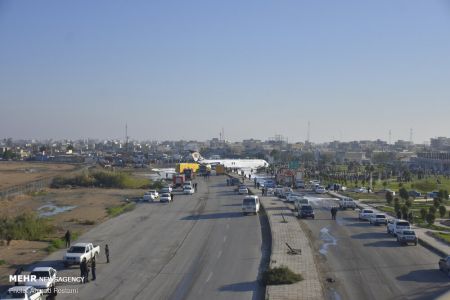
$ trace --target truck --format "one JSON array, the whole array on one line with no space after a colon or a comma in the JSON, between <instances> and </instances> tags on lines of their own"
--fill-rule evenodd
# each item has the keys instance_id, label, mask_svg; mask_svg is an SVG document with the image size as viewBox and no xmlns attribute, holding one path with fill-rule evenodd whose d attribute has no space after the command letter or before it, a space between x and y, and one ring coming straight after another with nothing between
<instances>
[{"instance_id":1,"label":"truck","mask_svg":"<svg viewBox=\"0 0 450 300\"><path fill-rule=\"evenodd\" d=\"M225 174L225 169L224 165L220 164L219 164L215 166L216 175L221 175Z\"/></svg>"},{"instance_id":2,"label":"truck","mask_svg":"<svg viewBox=\"0 0 450 300\"><path fill-rule=\"evenodd\" d=\"M70 247L65 254L63 258L63 262L66 267L73 264L80 264L85 258L88 263L92 259L100 254L100 245L94 245L91 243L77 243Z\"/></svg>"},{"instance_id":3,"label":"truck","mask_svg":"<svg viewBox=\"0 0 450 300\"><path fill-rule=\"evenodd\" d=\"M185 168L186 169L189 169L193 171L193 172L197 172L198 168L199 168L199 164L197 163L178 163L176 166L176 172L180 174L184 173Z\"/></svg>"},{"instance_id":4,"label":"truck","mask_svg":"<svg viewBox=\"0 0 450 300\"><path fill-rule=\"evenodd\" d=\"M442 258L438 261L439 270L443 272L449 276L450 276L450 256L446 256L448 257Z\"/></svg>"},{"instance_id":5,"label":"truck","mask_svg":"<svg viewBox=\"0 0 450 300\"><path fill-rule=\"evenodd\" d=\"M184 182L186 181L185 176L184 174L177 174L173 176L173 183L174 187L178 187L183 186Z\"/></svg>"},{"instance_id":6,"label":"truck","mask_svg":"<svg viewBox=\"0 0 450 300\"><path fill-rule=\"evenodd\" d=\"M401 230L411 230L410 224L408 221L400 219L390 219L392 220L388 220L387 227L387 233L392 235L397 236L397 233Z\"/></svg>"}]
</instances>

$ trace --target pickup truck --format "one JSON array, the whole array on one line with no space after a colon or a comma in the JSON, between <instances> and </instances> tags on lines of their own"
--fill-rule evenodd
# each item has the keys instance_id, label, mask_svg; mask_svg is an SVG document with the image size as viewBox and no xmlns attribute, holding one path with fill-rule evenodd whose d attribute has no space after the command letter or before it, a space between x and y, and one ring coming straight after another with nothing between
<instances>
[{"instance_id":1,"label":"pickup truck","mask_svg":"<svg viewBox=\"0 0 450 300\"><path fill-rule=\"evenodd\" d=\"M418 241L417 235L415 234L414 230L398 230L397 233L397 241L398 243L407 245L408 243L412 243L415 245L417 245Z\"/></svg>"},{"instance_id":2,"label":"pickup truck","mask_svg":"<svg viewBox=\"0 0 450 300\"><path fill-rule=\"evenodd\" d=\"M8 289L8 290L5 296L0 298L0 300L22 299L23 300L41 300L43 299L43 295L42 291L31 286L15 286L13 287Z\"/></svg>"},{"instance_id":3,"label":"pickup truck","mask_svg":"<svg viewBox=\"0 0 450 300\"><path fill-rule=\"evenodd\" d=\"M25 284L27 286L31 286L35 288L40 289L47 291L48 289L53 288L56 286L56 276L57 272L54 268L48 267L36 267L31 271L30 276L30 280L26 281Z\"/></svg>"},{"instance_id":4,"label":"pickup truck","mask_svg":"<svg viewBox=\"0 0 450 300\"><path fill-rule=\"evenodd\" d=\"M91 243L76 243L75 245L71 246L71 247L66 253L63 258L64 264L66 266L68 266L72 264L79 264L84 260L82 259L86 259L86 261L90 261L92 258L97 257L100 253L100 246L95 246Z\"/></svg>"},{"instance_id":5,"label":"pickup truck","mask_svg":"<svg viewBox=\"0 0 450 300\"><path fill-rule=\"evenodd\" d=\"M449 276L450 276L450 256L448 256L445 258L440 259L438 265L439 263L439 270L444 272L445 273Z\"/></svg>"}]
</instances>

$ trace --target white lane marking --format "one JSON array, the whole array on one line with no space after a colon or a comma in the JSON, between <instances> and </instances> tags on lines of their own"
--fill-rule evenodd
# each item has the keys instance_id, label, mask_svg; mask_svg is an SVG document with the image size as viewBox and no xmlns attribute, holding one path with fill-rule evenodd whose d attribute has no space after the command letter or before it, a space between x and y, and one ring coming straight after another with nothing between
<instances>
[{"instance_id":1,"label":"white lane marking","mask_svg":"<svg viewBox=\"0 0 450 300\"><path fill-rule=\"evenodd\" d=\"M224 242L226 242L227 238L227 236L224 236L223 241Z\"/></svg>"},{"instance_id":2,"label":"white lane marking","mask_svg":"<svg viewBox=\"0 0 450 300\"><path fill-rule=\"evenodd\" d=\"M226 228L229 229L230 227L230 225L228 224L226 224Z\"/></svg>"},{"instance_id":3,"label":"white lane marking","mask_svg":"<svg viewBox=\"0 0 450 300\"><path fill-rule=\"evenodd\" d=\"M329 232L329 228L325 227L320 230L320 237L321 239L324 243L319 251L322 255L327 255L329 246L333 246L337 245L337 239L332 236Z\"/></svg>"},{"instance_id":4,"label":"white lane marking","mask_svg":"<svg viewBox=\"0 0 450 300\"><path fill-rule=\"evenodd\" d=\"M222 254L222 250L220 250L217 256L217 258L220 258Z\"/></svg>"},{"instance_id":5,"label":"white lane marking","mask_svg":"<svg viewBox=\"0 0 450 300\"><path fill-rule=\"evenodd\" d=\"M206 280L207 283L211 278L213 274L213 272L210 272Z\"/></svg>"}]
</instances>

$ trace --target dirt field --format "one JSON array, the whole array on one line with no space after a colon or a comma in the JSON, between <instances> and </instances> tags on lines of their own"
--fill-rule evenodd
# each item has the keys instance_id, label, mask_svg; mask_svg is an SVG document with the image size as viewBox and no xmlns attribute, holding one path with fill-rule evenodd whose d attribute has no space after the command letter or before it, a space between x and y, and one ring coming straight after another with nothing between
<instances>
[{"instance_id":1,"label":"dirt field","mask_svg":"<svg viewBox=\"0 0 450 300\"><path fill-rule=\"evenodd\" d=\"M17 185L24 184L28 182L51 177L58 175L62 175L66 173L75 169L77 165L33 162L22 162L4 161L0 161L0 189L2 189Z\"/></svg>"},{"instance_id":2,"label":"dirt field","mask_svg":"<svg viewBox=\"0 0 450 300\"><path fill-rule=\"evenodd\" d=\"M106 189L88 188L79 188L75 189L46 189L42 195L36 196L22 195L6 200L0 200L0 216L7 216L12 217L24 212L29 211L51 214L60 209L74 207L70 210L66 211L50 216L52 223L56 226L57 231L52 238L60 237L64 235L65 231L69 229L80 234L88 230L107 219L108 215L106 211L107 207L122 204L126 198L131 198L143 195L144 191L139 190ZM12 241L9 247L0 244L0 259L6 262L4 265L0 265L0 291L7 283L8 275L15 271L16 265L26 265L38 260L42 259L48 254L45 250L49 243L45 242Z\"/></svg>"}]
</instances>

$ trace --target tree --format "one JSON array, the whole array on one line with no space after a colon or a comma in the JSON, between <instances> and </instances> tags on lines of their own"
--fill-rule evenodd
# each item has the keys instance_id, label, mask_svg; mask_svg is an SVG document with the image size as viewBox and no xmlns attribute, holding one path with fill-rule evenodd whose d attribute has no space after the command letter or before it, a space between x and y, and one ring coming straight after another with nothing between
<instances>
[{"instance_id":1,"label":"tree","mask_svg":"<svg viewBox=\"0 0 450 300\"><path fill-rule=\"evenodd\" d=\"M402 205L401 208L402 218L406 220L408 217L409 208L405 205Z\"/></svg>"},{"instance_id":2,"label":"tree","mask_svg":"<svg viewBox=\"0 0 450 300\"><path fill-rule=\"evenodd\" d=\"M403 187L401 189L400 187L399 194L400 196L403 200L407 200L409 197L408 191Z\"/></svg>"},{"instance_id":3,"label":"tree","mask_svg":"<svg viewBox=\"0 0 450 300\"><path fill-rule=\"evenodd\" d=\"M448 200L449 195L447 190L442 189L438 191L438 198L445 200Z\"/></svg>"},{"instance_id":4,"label":"tree","mask_svg":"<svg viewBox=\"0 0 450 300\"><path fill-rule=\"evenodd\" d=\"M433 204L435 208L438 208L442 203L442 202L441 198L434 198L433 200Z\"/></svg>"},{"instance_id":5,"label":"tree","mask_svg":"<svg viewBox=\"0 0 450 300\"><path fill-rule=\"evenodd\" d=\"M428 225L430 225L430 226L434 224L435 219L435 215L431 213L428 213L426 217L426 222L427 220Z\"/></svg>"},{"instance_id":6,"label":"tree","mask_svg":"<svg viewBox=\"0 0 450 300\"><path fill-rule=\"evenodd\" d=\"M421 208L420 213L422 219L425 220L426 220L427 212L426 208L422 207L424 208Z\"/></svg>"},{"instance_id":7,"label":"tree","mask_svg":"<svg viewBox=\"0 0 450 300\"><path fill-rule=\"evenodd\" d=\"M394 201L394 209L396 213L399 211L400 211L400 200L397 198L395 198Z\"/></svg>"},{"instance_id":8,"label":"tree","mask_svg":"<svg viewBox=\"0 0 450 300\"><path fill-rule=\"evenodd\" d=\"M383 184L383 186L385 190L388 184L387 181L383 181L382 186Z\"/></svg>"},{"instance_id":9,"label":"tree","mask_svg":"<svg viewBox=\"0 0 450 300\"><path fill-rule=\"evenodd\" d=\"M405 200L405 205L409 208L413 207L412 206L412 201L410 199L406 199L408 200Z\"/></svg>"},{"instance_id":10,"label":"tree","mask_svg":"<svg viewBox=\"0 0 450 300\"><path fill-rule=\"evenodd\" d=\"M444 205L440 205L439 208L439 214L441 218L445 218L444 217L446 213L446 207Z\"/></svg>"},{"instance_id":11,"label":"tree","mask_svg":"<svg viewBox=\"0 0 450 300\"><path fill-rule=\"evenodd\" d=\"M388 192L390 191L386 192L385 197L386 200L389 205L392 203L393 199L393 197L392 192Z\"/></svg>"},{"instance_id":12,"label":"tree","mask_svg":"<svg viewBox=\"0 0 450 300\"><path fill-rule=\"evenodd\" d=\"M432 206L430 206L429 209L429 213L433 214L433 216L436 212L436 207Z\"/></svg>"}]
</instances>

